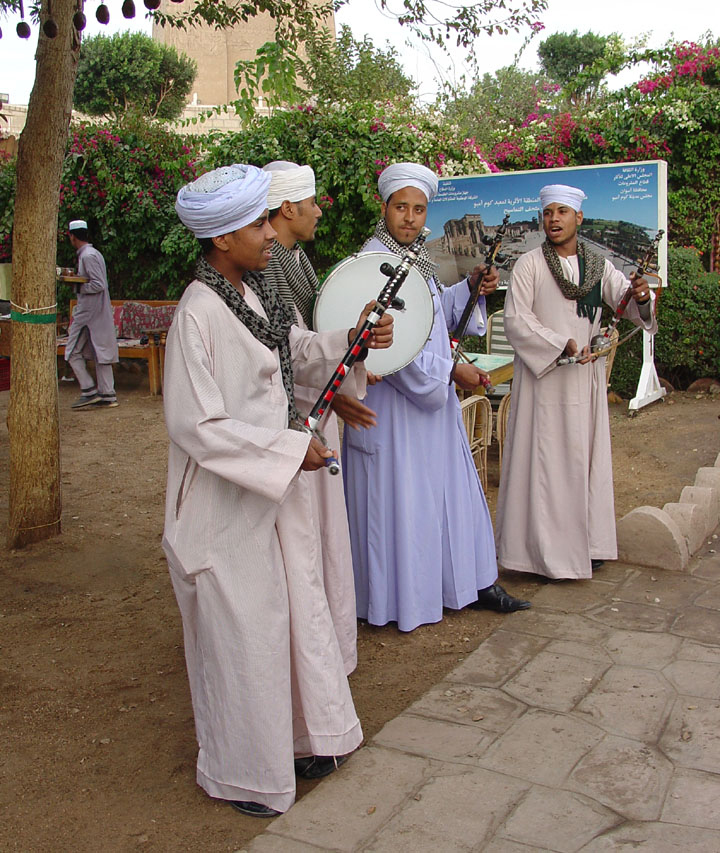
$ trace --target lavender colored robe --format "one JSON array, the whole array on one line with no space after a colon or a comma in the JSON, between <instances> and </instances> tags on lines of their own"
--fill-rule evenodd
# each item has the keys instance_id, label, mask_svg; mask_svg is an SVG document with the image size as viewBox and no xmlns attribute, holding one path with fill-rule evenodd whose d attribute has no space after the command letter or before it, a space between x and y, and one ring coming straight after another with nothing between
<instances>
[{"instance_id":1,"label":"lavender colored robe","mask_svg":"<svg viewBox=\"0 0 720 853\"><path fill-rule=\"evenodd\" d=\"M164 403L170 446L163 546L183 621L184 644L198 741L197 781L212 797L259 802L284 812L295 798L294 755L340 755L354 750L363 740L324 592L319 535L299 470L310 439L306 433L288 430L287 398L281 376L278 353L260 344L216 294L199 281L191 283L180 301L168 336L164 381ZM291 327L290 338L293 364L299 383L322 388L347 349L347 331L316 334ZM245 300L256 313L265 316L258 298L247 286ZM315 476L330 476L322 469Z\"/></svg>"},{"instance_id":2,"label":"lavender colored robe","mask_svg":"<svg viewBox=\"0 0 720 853\"><path fill-rule=\"evenodd\" d=\"M563 296L548 267L540 247L521 256L515 264L504 310L506 336L515 350L512 396L496 514L496 539L499 563L506 569L534 573L557 579L591 578L591 559L617 559L610 435L604 357L588 364L555 365L571 337L581 350L600 329L600 310L593 323L577 315L576 302ZM602 299L614 309L630 282L606 260L602 283ZM654 317L646 323L640 318L636 304L632 299L624 316L653 333L657 329ZM578 281L577 255L568 260Z\"/></svg>"},{"instance_id":3,"label":"lavender colored robe","mask_svg":"<svg viewBox=\"0 0 720 853\"><path fill-rule=\"evenodd\" d=\"M465 281L439 292L434 279L429 280L435 314L430 339L412 363L369 388L364 402L377 412L378 427L360 431L344 430L343 457L347 506L354 566L358 616L378 626L396 620L401 631L409 631L421 624L441 621L444 607L459 609L476 600L478 590L493 584L498 576L491 520L470 450L454 385L449 382L453 361L447 332L458 323L470 293ZM467 333L485 334L486 317L483 297ZM388 251L378 239L371 240L365 251Z\"/></svg>"},{"instance_id":4,"label":"lavender colored robe","mask_svg":"<svg viewBox=\"0 0 720 853\"><path fill-rule=\"evenodd\" d=\"M74 310L65 351L65 359L69 360L78 343L78 339L83 328L88 327L89 339L83 350L83 356L100 364L118 363L118 347L108 286L105 261L101 253L90 244L85 244L78 251L78 274L89 279L79 286L77 292L77 304Z\"/></svg>"}]
</instances>

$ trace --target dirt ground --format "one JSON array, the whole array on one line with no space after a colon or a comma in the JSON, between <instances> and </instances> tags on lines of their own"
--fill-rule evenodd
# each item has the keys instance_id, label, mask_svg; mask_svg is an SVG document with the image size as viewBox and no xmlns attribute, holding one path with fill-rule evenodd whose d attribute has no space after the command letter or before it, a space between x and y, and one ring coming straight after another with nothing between
<instances>
[{"instance_id":1,"label":"dirt ground","mask_svg":"<svg viewBox=\"0 0 720 853\"><path fill-rule=\"evenodd\" d=\"M194 782L196 744L183 654L180 619L160 547L167 447L160 398L149 397L146 378L122 369L118 373L119 408L113 410L70 412L77 385L60 383L63 499L63 536L14 552L0 549L0 851L92 853L114 851L235 851L267 825L207 798ZM682 487L693 482L698 467L713 464L720 448L718 397L678 392L628 418L626 404L611 406L617 517L642 504L658 506L678 499ZM394 626L359 628L359 667L350 680L358 712L367 738L440 679L502 622L503 616L485 612L447 612L443 622L401 635ZM0 392L0 528L7 529L8 441L5 423L9 392ZM503 576L503 583L516 594L531 598L541 581ZM497 486L497 451L492 445L488 501L494 509ZM300 797L315 784L300 781Z\"/></svg>"}]
</instances>

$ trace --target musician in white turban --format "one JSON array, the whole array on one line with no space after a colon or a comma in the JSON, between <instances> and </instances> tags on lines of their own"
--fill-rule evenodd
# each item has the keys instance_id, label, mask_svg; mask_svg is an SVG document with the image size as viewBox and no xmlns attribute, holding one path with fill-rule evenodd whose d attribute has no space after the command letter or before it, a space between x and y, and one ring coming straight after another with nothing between
<instances>
[{"instance_id":1,"label":"musician in white turban","mask_svg":"<svg viewBox=\"0 0 720 853\"><path fill-rule=\"evenodd\" d=\"M606 386L605 358L591 355L591 341L600 331L603 301L614 310L629 287L633 297L624 316L653 334L656 330L652 296L647 281L633 273L629 280L578 236L585 194L581 188L555 184L543 187L540 192L545 243L516 260L505 302L504 329L515 351L512 397L496 515L496 542L500 564L506 569L537 574L554 579L586 579L607 560L617 557L610 436ZM579 357L579 362L558 366L560 356Z\"/></svg>"},{"instance_id":2,"label":"musician in white turban","mask_svg":"<svg viewBox=\"0 0 720 853\"><path fill-rule=\"evenodd\" d=\"M180 219L200 240L203 250L195 278L181 297L168 335L164 379L164 403L170 446L163 544L181 613L198 743L197 781L211 797L227 800L244 814L268 818L288 809L295 799L295 773L331 772L362 740L324 590L320 557L321 545L305 490L298 486L301 470L329 477L322 469L330 451L307 433L290 428L298 419L293 393L294 381L321 390L346 351L353 330L317 334L299 329L276 290L265 282L260 272L268 265L275 233L268 220L267 199L270 175L252 166L234 165L212 171L179 190L176 207ZM392 340L391 324L378 328L373 345L386 346Z\"/></svg>"},{"instance_id":3,"label":"musician in white turban","mask_svg":"<svg viewBox=\"0 0 720 853\"><path fill-rule=\"evenodd\" d=\"M272 161L262 168L271 175L268 199L270 221L276 233L271 258L264 272L265 280L276 288L294 316L299 328L312 328L312 309L319 282L311 263L300 244L313 240L322 212L316 201L315 173L310 166L283 161ZM357 666L357 624L351 550L344 496L343 476L323 477L304 472L299 476L305 481L316 516L316 522L321 532L321 540L324 586L347 675ZM321 423L321 429L330 447L340 447L337 412L345 419L346 425L356 428L374 424L374 413L353 396L341 393L335 396L332 407ZM319 396L316 390L296 384L294 390L296 404L301 411L308 413Z\"/></svg>"},{"instance_id":4,"label":"musician in white turban","mask_svg":"<svg viewBox=\"0 0 720 853\"><path fill-rule=\"evenodd\" d=\"M461 362L454 366L448 333L456 329L470 296L470 285L483 275L481 294L467 334L484 334L486 319L485 294L497 288L498 272L478 265L468 279L445 289L437 281L434 265L424 245L415 265L428 283L434 306L434 322L428 342L412 362L368 389L367 405L377 412L377 426L363 431L344 431L343 457L356 589L358 616L378 626L394 620L402 631L442 620L443 608L459 609L469 605L505 613L529 607L529 603L513 597L497 583L497 569L491 519L471 453L454 384L470 390L480 386L484 371ZM425 225L428 204L438 191L438 179L427 167L412 163L399 163L388 166L379 177L378 188L383 201L374 236L362 249L403 255Z\"/></svg>"}]
</instances>

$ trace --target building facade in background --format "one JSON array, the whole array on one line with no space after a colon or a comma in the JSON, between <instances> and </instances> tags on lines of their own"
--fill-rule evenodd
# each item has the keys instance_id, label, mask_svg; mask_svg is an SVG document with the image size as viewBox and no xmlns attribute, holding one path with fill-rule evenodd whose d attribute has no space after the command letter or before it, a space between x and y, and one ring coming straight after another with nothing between
<instances>
[{"instance_id":1,"label":"building facade in background","mask_svg":"<svg viewBox=\"0 0 720 853\"><path fill-rule=\"evenodd\" d=\"M275 40L275 21L266 13L251 18L248 22L229 29L216 29L210 26L193 27L186 30L153 25L153 38L160 43L174 47L197 62L198 73L194 85L192 103L196 105L222 105L238 99L234 78L236 62L253 59L257 50L266 42ZM168 0L161 0L160 11L169 14L178 14L184 7ZM334 15L324 19L318 18L318 25L335 32Z\"/></svg>"}]
</instances>

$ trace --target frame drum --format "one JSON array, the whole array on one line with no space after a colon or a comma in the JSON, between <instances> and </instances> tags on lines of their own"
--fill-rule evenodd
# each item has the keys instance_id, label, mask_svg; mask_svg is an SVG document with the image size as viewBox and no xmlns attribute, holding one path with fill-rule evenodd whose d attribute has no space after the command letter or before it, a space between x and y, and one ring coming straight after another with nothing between
<instances>
[{"instance_id":1,"label":"frame drum","mask_svg":"<svg viewBox=\"0 0 720 853\"><path fill-rule=\"evenodd\" d=\"M401 259L395 254L384 252L367 252L350 256L332 268L318 291L313 313L314 329L320 331L354 328L365 305L378 298L389 279L380 270L380 265L386 262L396 268ZM427 283L415 267L411 267L396 296L405 302L403 308L387 308L394 319L393 343L388 349L370 350L364 364L370 372L382 376L396 372L414 360L429 338L434 318L433 298Z\"/></svg>"}]
</instances>

